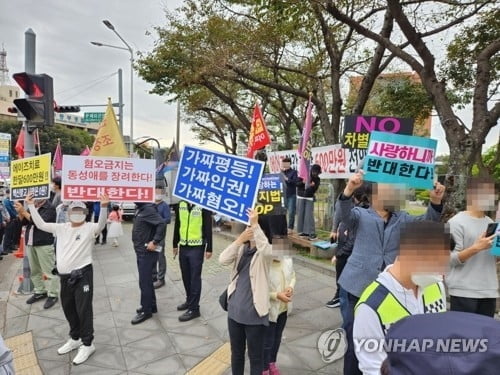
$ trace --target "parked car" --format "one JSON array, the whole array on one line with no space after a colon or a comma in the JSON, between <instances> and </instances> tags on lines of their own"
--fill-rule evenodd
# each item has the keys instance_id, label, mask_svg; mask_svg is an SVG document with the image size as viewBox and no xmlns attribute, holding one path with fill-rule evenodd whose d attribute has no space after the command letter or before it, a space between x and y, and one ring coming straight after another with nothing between
<instances>
[{"instance_id":1,"label":"parked car","mask_svg":"<svg viewBox=\"0 0 500 375\"><path fill-rule=\"evenodd\" d=\"M123 220L130 220L134 217L136 209L136 206L134 202L122 202L120 206L120 207L122 211L122 216Z\"/></svg>"}]
</instances>

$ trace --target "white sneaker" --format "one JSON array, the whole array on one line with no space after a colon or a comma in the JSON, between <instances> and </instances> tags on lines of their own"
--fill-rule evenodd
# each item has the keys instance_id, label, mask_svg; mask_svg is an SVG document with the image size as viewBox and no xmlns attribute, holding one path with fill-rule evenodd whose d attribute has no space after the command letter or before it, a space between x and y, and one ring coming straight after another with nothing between
<instances>
[{"instance_id":1,"label":"white sneaker","mask_svg":"<svg viewBox=\"0 0 500 375\"><path fill-rule=\"evenodd\" d=\"M95 351L95 347L92 343L90 346L82 345L80 347L77 354L73 360L73 365L78 365L86 361Z\"/></svg>"},{"instance_id":2,"label":"white sneaker","mask_svg":"<svg viewBox=\"0 0 500 375\"><path fill-rule=\"evenodd\" d=\"M57 350L58 354L61 355L66 354L78 348L82 345L81 339L75 340L74 340L70 338L66 343Z\"/></svg>"}]
</instances>

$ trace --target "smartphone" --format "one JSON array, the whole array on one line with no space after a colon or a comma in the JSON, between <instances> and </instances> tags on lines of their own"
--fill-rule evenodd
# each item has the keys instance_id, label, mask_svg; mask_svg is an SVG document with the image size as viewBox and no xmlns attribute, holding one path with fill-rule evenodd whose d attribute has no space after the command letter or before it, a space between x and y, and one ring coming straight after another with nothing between
<instances>
[{"instance_id":1,"label":"smartphone","mask_svg":"<svg viewBox=\"0 0 500 375\"><path fill-rule=\"evenodd\" d=\"M487 227L486 233L486 237L489 237L496 233L498 225L498 223L489 223Z\"/></svg>"}]
</instances>

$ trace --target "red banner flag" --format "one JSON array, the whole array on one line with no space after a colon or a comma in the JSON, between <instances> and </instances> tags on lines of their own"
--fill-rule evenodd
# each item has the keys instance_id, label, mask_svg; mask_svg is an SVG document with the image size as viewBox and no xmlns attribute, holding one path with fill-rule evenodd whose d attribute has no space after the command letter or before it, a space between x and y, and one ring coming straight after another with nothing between
<instances>
[{"instance_id":1,"label":"red banner flag","mask_svg":"<svg viewBox=\"0 0 500 375\"><path fill-rule=\"evenodd\" d=\"M52 166L53 170L53 176L60 176L62 169L62 160L63 162L62 153L60 142L60 139L58 141L54 155Z\"/></svg>"},{"instance_id":2,"label":"red banner flag","mask_svg":"<svg viewBox=\"0 0 500 375\"><path fill-rule=\"evenodd\" d=\"M253 158L256 151L263 148L267 145L271 143L270 136L267 130L260 108L257 103L254 108L252 121L250 129L249 142L247 154L247 157Z\"/></svg>"},{"instance_id":3,"label":"red banner flag","mask_svg":"<svg viewBox=\"0 0 500 375\"><path fill-rule=\"evenodd\" d=\"M86 156L89 155L91 150L90 150L88 146L86 146L86 148L82 151L80 155L82 156Z\"/></svg>"},{"instance_id":4,"label":"red banner flag","mask_svg":"<svg viewBox=\"0 0 500 375\"><path fill-rule=\"evenodd\" d=\"M20 132L15 146L15 151L17 152L19 159L24 158L24 127L22 127Z\"/></svg>"}]
</instances>

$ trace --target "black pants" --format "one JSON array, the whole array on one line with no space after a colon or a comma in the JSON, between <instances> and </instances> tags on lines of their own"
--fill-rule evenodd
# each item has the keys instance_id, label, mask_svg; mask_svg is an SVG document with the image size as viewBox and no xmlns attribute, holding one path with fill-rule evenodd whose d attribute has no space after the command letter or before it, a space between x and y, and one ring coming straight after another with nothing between
<instances>
[{"instance_id":1,"label":"black pants","mask_svg":"<svg viewBox=\"0 0 500 375\"><path fill-rule=\"evenodd\" d=\"M147 314L152 313L153 308L157 307L156 299L152 276L154 268L158 259L158 252L154 251L136 251L137 264L139 276L139 285L141 293L141 299L140 301L143 312Z\"/></svg>"},{"instance_id":2,"label":"black pants","mask_svg":"<svg viewBox=\"0 0 500 375\"><path fill-rule=\"evenodd\" d=\"M198 311L201 294L202 283L201 279L201 275L204 257L204 246L180 246L179 255L180 266L182 275L182 278L186 294L186 301L189 310Z\"/></svg>"},{"instance_id":3,"label":"black pants","mask_svg":"<svg viewBox=\"0 0 500 375\"><path fill-rule=\"evenodd\" d=\"M281 342L282 336L283 331L285 327L287 319L287 312L285 311L279 315L276 322L269 322L269 326L267 328L265 336L264 347L264 353L263 358L264 370L269 370L269 363L275 363L277 360L277 356Z\"/></svg>"},{"instance_id":4,"label":"black pants","mask_svg":"<svg viewBox=\"0 0 500 375\"><path fill-rule=\"evenodd\" d=\"M250 362L250 375L261 375L263 371L263 348L267 327L263 325L245 325L238 323L228 317L228 329L230 338L231 352L231 359L232 375L244 375L245 351L247 344L248 346L248 354Z\"/></svg>"},{"instance_id":5,"label":"black pants","mask_svg":"<svg viewBox=\"0 0 500 375\"><path fill-rule=\"evenodd\" d=\"M73 284L71 284L69 275L60 275L61 289L60 294L63 311L70 326L70 335L73 340L81 339L84 345L90 346L94 338L93 319L93 309L92 305L93 295L93 270L92 265L85 267L82 277Z\"/></svg>"},{"instance_id":6,"label":"black pants","mask_svg":"<svg viewBox=\"0 0 500 375\"><path fill-rule=\"evenodd\" d=\"M494 317L495 312L496 308L496 298L472 298L462 297L450 296L450 310L455 311L466 312L479 314L491 317Z\"/></svg>"},{"instance_id":7,"label":"black pants","mask_svg":"<svg viewBox=\"0 0 500 375\"><path fill-rule=\"evenodd\" d=\"M347 296L346 298L348 306L346 320L343 325L346 332L346 335L348 346L346 353L344 357L344 375L362 375L362 373L359 369L359 363L355 353L353 337L354 310L359 298L349 293L344 290L344 291Z\"/></svg>"},{"instance_id":8,"label":"black pants","mask_svg":"<svg viewBox=\"0 0 500 375\"><path fill-rule=\"evenodd\" d=\"M350 254L342 254L337 256L336 257L335 269L336 273L336 286L337 288L335 294L334 299L338 299L339 297L340 286L338 283L338 281L343 270L347 262L348 258Z\"/></svg>"}]
</instances>

